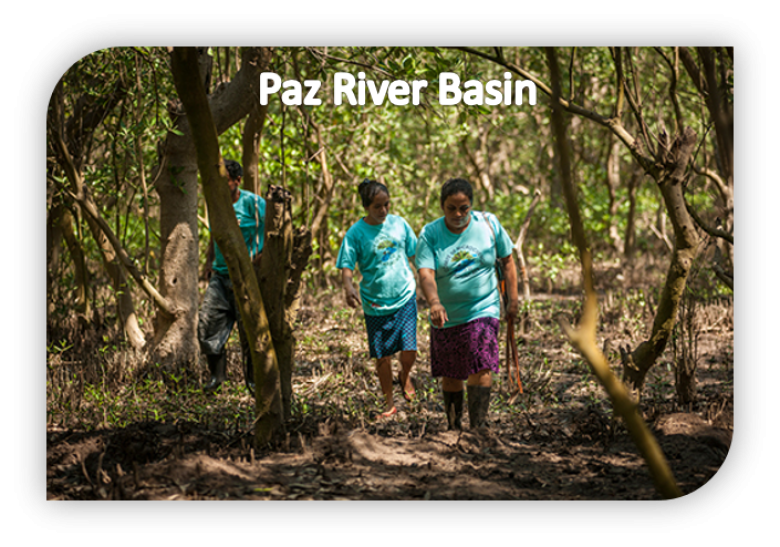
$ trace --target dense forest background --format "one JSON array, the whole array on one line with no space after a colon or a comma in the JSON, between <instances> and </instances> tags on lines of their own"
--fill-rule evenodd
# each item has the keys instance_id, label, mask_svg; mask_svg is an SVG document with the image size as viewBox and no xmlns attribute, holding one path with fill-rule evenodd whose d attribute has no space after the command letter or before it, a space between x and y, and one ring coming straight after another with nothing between
<instances>
[{"instance_id":1,"label":"dense forest background","mask_svg":"<svg viewBox=\"0 0 780 547\"><path fill-rule=\"evenodd\" d=\"M718 470L729 449L733 424L734 51L729 47L553 48L190 48L190 76L202 83L221 155L245 165L244 187L265 196L273 184L289 192L289 225L311 239L294 310L296 343L284 420L271 423L265 437L256 436L266 408L236 381L213 399L199 391L205 374L194 335L199 301L209 273L210 227L219 221L207 196L196 125L176 74L176 50L138 47L99 50L78 60L57 83L47 110L47 492L54 499L198 498L365 499L372 488L379 499L645 499L666 495L652 462L660 438L660 468L677 475L682 494L695 491ZM421 308L421 356L416 370L421 397L390 426L367 423L377 406L375 382L361 335L361 318L344 305L334 261L343 234L363 213L355 188L365 176L385 182L392 193L392 212L405 217L416 231L439 215L438 188L453 175L470 179L475 187L475 208L493 211L517 243L516 256L527 275L522 279L523 318L517 335L525 394L515 394L509 377L500 377L495 401L498 441L466 438L465 465L480 468L480 482L449 490L421 487L427 476L387 488L335 479L358 450L339 436L356 430L372 443L434 439L442 433L436 383L426 373L426 312ZM276 97L264 108L256 101L259 73L272 70L286 80L320 80L328 102L333 72L364 73L373 80L427 80L430 86L421 106L286 106ZM308 454L318 465L274 486L270 477L237 492L215 471L200 483L206 460L192 466L193 477L154 484L164 462L200 457L255 465L283 453ZM435 99L439 73L457 72L462 81L512 78L536 82L538 105L441 107ZM497 461L529 470L530 446L556 445L532 477L492 467ZM599 302L598 323L587 324L582 289ZM569 324L592 329L593 347L583 348ZM232 340L231 376L238 379L238 342ZM502 490L509 472L514 487ZM581 478L561 481L562 473Z\"/></svg>"}]
</instances>

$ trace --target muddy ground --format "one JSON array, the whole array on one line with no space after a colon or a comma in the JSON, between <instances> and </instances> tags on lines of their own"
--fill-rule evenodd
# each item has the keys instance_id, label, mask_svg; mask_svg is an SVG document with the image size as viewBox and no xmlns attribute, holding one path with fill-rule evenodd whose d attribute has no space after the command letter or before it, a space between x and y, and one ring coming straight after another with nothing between
<instances>
[{"instance_id":1,"label":"muddy ground","mask_svg":"<svg viewBox=\"0 0 780 547\"><path fill-rule=\"evenodd\" d=\"M289 500L593 500L660 499L646 466L621 423L613 418L609 402L578 355L572 352L558 327L559 318L575 322L578 305L577 291L535 295L527 330L518 341L525 393L513 399L513 386L503 374L496 378L491 406L491 427L485 431L470 431L466 412L463 432L447 431L438 389L428 372L428 334L421 305L420 351L415 373L418 398L409 404L400 397L400 386L395 386L399 414L393 419L377 423L371 419L379 408L378 387L367 353L360 314L345 310L336 291L306 301L300 315L294 384L296 399L293 418L286 426L286 432L269 446L252 446L253 399L240 384L237 341L230 341L229 382L218 394L205 395L198 389L206 374L184 380L190 384L177 412L168 411L119 424L108 419L87 424L51 410L47 430L47 499L220 500L224 499ZM698 399L694 404L679 406L674 390L675 347L670 347L648 377L641 408L662 449L680 489L686 494L698 489L716 474L729 450L733 426L733 303L719 300L700 304L695 324ZM646 332L654 302L647 292L617 291L601 294L603 326L598 338L619 375L617 347L637 343Z\"/></svg>"},{"instance_id":2,"label":"muddy ground","mask_svg":"<svg viewBox=\"0 0 780 547\"><path fill-rule=\"evenodd\" d=\"M346 430L325 424L315 436L301 438L287 447L256 453L241 441L194 424L138 423L121 430L104 430L87 433L50 431L47 478L49 499L144 499L167 500L195 499L322 500L532 500L659 499L649 473L627 435L619 432L609 439L608 424L591 413L572 414L532 411L523 416L523 434L516 425L498 422L486 433L445 431L439 422L431 426L430 431L410 432L402 424ZM727 454L730 438L728 429L715 427L695 413L671 413L655 424L654 430L682 491L688 494L705 484L717 471Z\"/></svg>"}]
</instances>

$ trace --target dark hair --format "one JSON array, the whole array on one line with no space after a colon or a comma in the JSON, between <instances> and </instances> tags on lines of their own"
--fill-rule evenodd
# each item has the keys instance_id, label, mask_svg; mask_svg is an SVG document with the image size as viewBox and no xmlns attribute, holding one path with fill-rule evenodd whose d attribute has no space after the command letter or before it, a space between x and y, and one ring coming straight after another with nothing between
<instances>
[{"instance_id":1,"label":"dark hair","mask_svg":"<svg viewBox=\"0 0 780 547\"><path fill-rule=\"evenodd\" d=\"M241 177L243 172L241 165L237 161L231 160L224 160L224 165L228 173L230 179L235 180Z\"/></svg>"},{"instance_id":2,"label":"dark hair","mask_svg":"<svg viewBox=\"0 0 780 547\"><path fill-rule=\"evenodd\" d=\"M384 193L389 197L390 195L387 187L383 184L373 180L366 179L358 185L358 192L362 201L363 207L369 207L377 194Z\"/></svg>"},{"instance_id":3,"label":"dark hair","mask_svg":"<svg viewBox=\"0 0 780 547\"><path fill-rule=\"evenodd\" d=\"M471 184L464 179L454 178L447 181L442 187L440 197L440 203L443 208L446 198L459 193L463 193L468 198L470 203L473 203L473 192Z\"/></svg>"}]
</instances>

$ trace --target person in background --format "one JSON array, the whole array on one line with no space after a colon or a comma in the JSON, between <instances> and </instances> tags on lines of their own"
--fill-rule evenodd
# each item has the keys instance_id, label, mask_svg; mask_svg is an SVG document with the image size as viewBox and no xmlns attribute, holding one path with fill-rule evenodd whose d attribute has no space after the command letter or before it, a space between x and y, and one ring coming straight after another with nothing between
<instances>
[{"instance_id":1,"label":"person in background","mask_svg":"<svg viewBox=\"0 0 780 547\"><path fill-rule=\"evenodd\" d=\"M410 375L417 356L416 326L417 322L416 281L409 262L414 256L417 240L413 230L403 218L390 214L390 195L386 185L367 179L359 184L358 191L366 214L349 228L341 244L336 265L341 271L347 305L356 308L362 304L371 358L376 359L376 369L386 408L376 418L381 419L390 417L397 413L393 395L392 356L400 351L400 368L399 379L404 399L411 400L416 394ZM357 265L362 275L359 295L353 284L353 271Z\"/></svg>"},{"instance_id":2,"label":"person in background","mask_svg":"<svg viewBox=\"0 0 780 547\"><path fill-rule=\"evenodd\" d=\"M461 429L463 402L463 382L466 382L470 428L488 426L488 413L493 373L499 372L499 354L498 339L501 308L495 265L498 259L503 264L508 295L507 316L516 317L518 312L517 274L512 257L512 242L494 214L472 211L473 193L470 182L456 177L446 182L441 189L440 202L444 216L426 225L420 233L416 253L416 262L422 291L430 307L431 332L430 337L431 375L440 378L449 429Z\"/></svg>"},{"instance_id":3,"label":"person in background","mask_svg":"<svg viewBox=\"0 0 780 547\"><path fill-rule=\"evenodd\" d=\"M214 244L214 259L212 263L212 274L202 302L198 320L198 338L201 351L206 357L211 378L203 390L209 392L216 390L226 379L226 353L225 346L235 323L237 323L242 344L242 360L246 385L254 393L254 377L251 357L244 342L246 338L224 257L218 246ZM240 188L243 167L238 162L231 160L225 160L224 164L228 174L228 184L235 214L251 259L256 268L261 258L264 242L264 230L266 203L262 197Z\"/></svg>"}]
</instances>

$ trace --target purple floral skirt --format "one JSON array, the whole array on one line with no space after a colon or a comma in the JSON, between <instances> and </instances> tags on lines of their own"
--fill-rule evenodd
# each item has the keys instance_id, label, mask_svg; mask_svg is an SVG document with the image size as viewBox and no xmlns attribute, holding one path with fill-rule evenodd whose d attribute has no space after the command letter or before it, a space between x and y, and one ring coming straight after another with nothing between
<instances>
[{"instance_id":1,"label":"purple floral skirt","mask_svg":"<svg viewBox=\"0 0 780 547\"><path fill-rule=\"evenodd\" d=\"M476 319L464 324L442 329L431 328L430 333L431 348L430 355L432 376L466 380L469 375L488 369L495 373L499 373L499 346L498 342L499 326L499 320L491 317L485 317Z\"/></svg>"}]
</instances>

